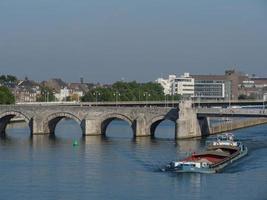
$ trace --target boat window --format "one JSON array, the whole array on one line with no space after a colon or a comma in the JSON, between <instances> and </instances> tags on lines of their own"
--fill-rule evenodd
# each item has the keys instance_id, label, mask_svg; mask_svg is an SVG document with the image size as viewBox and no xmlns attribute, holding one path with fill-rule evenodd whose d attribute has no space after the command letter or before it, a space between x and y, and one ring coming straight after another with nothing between
<instances>
[{"instance_id":1,"label":"boat window","mask_svg":"<svg viewBox=\"0 0 267 200\"><path fill-rule=\"evenodd\" d=\"M195 164L182 164L185 166L191 167L195 167Z\"/></svg>"}]
</instances>

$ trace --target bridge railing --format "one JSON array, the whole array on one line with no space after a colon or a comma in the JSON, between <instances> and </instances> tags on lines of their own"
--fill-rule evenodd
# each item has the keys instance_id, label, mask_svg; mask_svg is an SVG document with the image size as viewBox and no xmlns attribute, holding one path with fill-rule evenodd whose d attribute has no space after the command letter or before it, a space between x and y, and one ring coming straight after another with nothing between
<instances>
[{"instance_id":1,"label":"bridge railing","mask_svg":"<svg viewBox=\"0 0 267 200\"><path fill-rule=\"evenodd\" d=\"M265 109L251 109L233 108L197 108L197 113L200 114L207 114L225 115L223 114L232 115L245 115L243 116L252 115L267 115L267 110Z\"/></svg>"},{"instance_id":2,"label":"bridge railing","mask_svg":"<svg viewBox=\"0 0 267 200\"><path fill-rule=\"evenodd\" d=\"M16 105L39 105L50 106L54 105L63 106L61 105L68 106L158 106L173 107L179 105L180 101L126 101L108 102L101 101L97 102L28 102L16 103Z\"/></svg>"}]
</instances>

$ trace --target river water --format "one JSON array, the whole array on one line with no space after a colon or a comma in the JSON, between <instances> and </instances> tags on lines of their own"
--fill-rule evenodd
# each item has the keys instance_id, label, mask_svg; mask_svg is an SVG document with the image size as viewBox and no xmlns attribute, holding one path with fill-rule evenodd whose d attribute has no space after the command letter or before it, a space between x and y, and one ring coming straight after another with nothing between
<instances>
[{"instance_id":1,"label":"river water","mask_svg":"<svg viewBox=\"0 0 267 200\"><path fill-rule=\"evenodd\" d=\"M30 136L28 127L18 126L9 128L5 137L0 140L0 184L0 199L36 199L40 200L51 199L63 200L100 199L190 199L219 199L267 200L267 125L259 126L236 131L234 133L238 139L242 140L249 149L249 155L228 167L222 173L214 174L178 174L160 171L159 169L173 159L178 159L186 156L189 152L198 151L204 148L205 142L215 136L202 139L191 139L174 142L174 124L167 121L162 123L157 129L155 139L147 138L132 138L132 132L127 123L116 121L109 125L106 137L82 137L80 128L74 121L64 120L57 125L55 136ZM72 146L74 140L78 140L79 146Z\"/></svg>"}]
</instances>

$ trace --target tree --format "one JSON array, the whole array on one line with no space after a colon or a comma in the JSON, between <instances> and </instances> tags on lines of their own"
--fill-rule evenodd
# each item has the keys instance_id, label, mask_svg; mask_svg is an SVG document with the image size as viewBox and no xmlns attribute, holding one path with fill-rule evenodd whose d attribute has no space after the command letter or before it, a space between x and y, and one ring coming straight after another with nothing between
<instances>
[{"instance_id":1,"label":"tree","mask_svg":"<svg viewBox=\"0 0 267 200\"><path fill-rule=\"evenodd\" d=\"M66 101L79 101L79 95L77 94L73 94L71 95L66 97Z\"/></svg>"},{"instance_id":2,"label":"tree","mask_svg":"<svg viewBox=\"0 0 267 200\"><path fill-rule=\"evenodd\" d=\"M13 83L14 84L18 82L17 78L15 76L11 75L1 75L0 78L0 83L5 84L9 84Z\"/></svg>"},{"instance_id":3,"label":"tree","mask_svg":"<svg viewBox=\"0 0 267 200\"><path fill-rule=\"evenodd\" d=\"M244 94L240 94L238 97L239 100L244 100L248 99L248 96Z\"/></svg>"},{"instance_id":4,"label":"tree","mask_svg":"<svg viewBox=\"0 0 267 200\"><path fill-rule=\"evenodd\" d=\"M48 102L55 101L55 97L52 90L50 88L46 87L42 87L41 90L41 94L38 96L36 101L39 102Z\"/></svg>"},{"instance_id":5,"label":"tree","mask_svg":"<svg viewBox=\"0 0 267 200\"><path fill-rule=\"evenodd\" d=\"M258 97L256 93L252 93L248 96L248 99L254 100L259 98Z\"/></svg>"},{"instance_id":6,"label":"tree","mask_svg":"<svg viewBox=\"0 0 267 200\"><path fill-rule=\"evenodd\" d=\"M239 100L253 100L257 99L257 94L253 93L252 92L249 96L244 94L240 94L238 97Z\"/></svg>"},{"instance_id":7,"label":"tree","mask_svg":"<svg viewBox=\"0 0 267 200\"><path fill-rule=\"evenodd\" d=\"M7 75L6 78L7 82L12 83L17 83L17 81L18 81L16 77L12 75Z\"/></svg>"},{"instance_id":8,"label":"tree","mask_svg":"<svg viewBox=\"0 0 267 200\"><path fill-rule=\"evenodd\" d=\"M14 96L11 92L7 87L1 86L0 89L0 104L14 104L15 102L15 98Z\"/></svg>"},{"instance_id":9,"label":"tree","mask_svg":"<svg viewBox=\"0 0 267 200\"><path fill-rule=\"evenodd\" d=\"M145 83L138 83L135 81L129 82L125 82L119 81L114 83L111 87L107 88L100 87L96 88L93 89L86 93L81 99L83 101L147 101L145 100L151 101L155 101L164 100L165 98L162 86L160 84L151 82Z\"/></svg>"}]
</instances>

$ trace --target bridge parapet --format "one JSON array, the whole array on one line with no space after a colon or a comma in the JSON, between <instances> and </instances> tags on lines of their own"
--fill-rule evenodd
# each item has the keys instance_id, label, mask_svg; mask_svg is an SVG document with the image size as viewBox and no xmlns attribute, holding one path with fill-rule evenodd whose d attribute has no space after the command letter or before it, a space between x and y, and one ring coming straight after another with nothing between
<instances>
[{"instance_id":1,"label":"bridge parapet","mask_svg":"<svg viewBox=\"0 0 267 200\"><path fill-rule=\"evenodd\" d=\"M267 110L263 109L251 109L233 108L197 108L197 112L198 116L207 116L212 117L212 116L216 117L217 116L236 117L267 117Z\"/></svg>"}]
</instances>

